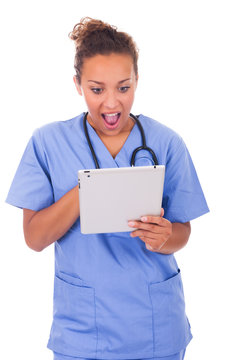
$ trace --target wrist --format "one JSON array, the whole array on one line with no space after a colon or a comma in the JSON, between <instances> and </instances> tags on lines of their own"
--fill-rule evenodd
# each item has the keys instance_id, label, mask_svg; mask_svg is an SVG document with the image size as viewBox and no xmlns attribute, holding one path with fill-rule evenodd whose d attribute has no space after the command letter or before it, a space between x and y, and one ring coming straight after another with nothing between
<instances>
[{"instance_id":1,"label":"wrist","mask_svg":"<svg viewBox=\"0 0 240 360\"><path fill-rule=\"evenodd\" d=\"M159 251L159 253L168 255L176 252L183 248L187 243L191 232L191 229L190 222L186 222L188 223L172 223L172 234Z\"/></svg>"}]
</instances>

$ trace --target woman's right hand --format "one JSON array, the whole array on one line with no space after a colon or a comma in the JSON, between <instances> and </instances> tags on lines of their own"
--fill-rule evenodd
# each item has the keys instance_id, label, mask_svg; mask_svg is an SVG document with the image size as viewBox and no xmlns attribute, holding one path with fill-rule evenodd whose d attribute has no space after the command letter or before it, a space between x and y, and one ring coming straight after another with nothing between
<instances>
[{"instance_id":1,"label":"woman's right hand","mask_svg":"<svg viewBox=\"0 0 240 360\"><path fill-rule=\"evenodd\" d=\"M41 251L64 235L74 223L80 215L79 208L79 202L78 185L77 185L56 202L50 206L39 211L35 211L28 209L23 209L23 225L25 240L28 246L35 251Z\"/></svg>"}]
</instances>

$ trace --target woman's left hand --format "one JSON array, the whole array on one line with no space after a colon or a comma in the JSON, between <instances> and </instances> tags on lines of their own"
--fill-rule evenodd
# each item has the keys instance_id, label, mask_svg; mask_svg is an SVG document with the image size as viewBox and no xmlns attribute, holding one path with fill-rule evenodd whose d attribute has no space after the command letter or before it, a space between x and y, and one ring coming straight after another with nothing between
<instances>
[{"instance_id":1,"label":"woman's left hand","mask_svg":"<svg viewBox=\"0 0 240 360\"><path fill-rule=\"evenodd\" d=\"M133 221L129 221L128 224L131 227L138 228L131 233L131 237L138 237L145 242L147 249L156 252L160 252L161 249L171 236L172 234L172 223L163 217L164 212L162 207L160 216L143 216L140 221L135 220Z\"/></svg>"}]
</instances>

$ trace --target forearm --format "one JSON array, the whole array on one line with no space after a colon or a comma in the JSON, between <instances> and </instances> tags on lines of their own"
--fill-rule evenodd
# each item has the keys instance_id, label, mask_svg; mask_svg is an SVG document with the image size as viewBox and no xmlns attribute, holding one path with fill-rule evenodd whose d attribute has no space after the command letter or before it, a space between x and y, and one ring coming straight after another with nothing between
<instances>
[{"instance_id":1,"label":"forearm","mask_svg":"<svg viewBox=\"0 0 240 360\"><path fill-rule=\"evenodd\" d=\"M191 227L190 222L186 222L188 223L172 223L172 234L171 236L166 242L160 250L159 252L163 254L170 254L180 250L181 249L187 244L191 231Z\"/></svg>"},{"instance_id":2,"label":"forearm","mask_svg":"<svg viewBox=\"0 0 240 360\"><path fill-rule=\"evenodd\" d=\"M41 210L36 212L29 210L25 209L24 216L24 233L27 245L31 248L37 251L40 251L60 238L64 235L75 222L79 216L78 186L76 186L55 203L47 208Z\"/></svg>"}]
</instances>

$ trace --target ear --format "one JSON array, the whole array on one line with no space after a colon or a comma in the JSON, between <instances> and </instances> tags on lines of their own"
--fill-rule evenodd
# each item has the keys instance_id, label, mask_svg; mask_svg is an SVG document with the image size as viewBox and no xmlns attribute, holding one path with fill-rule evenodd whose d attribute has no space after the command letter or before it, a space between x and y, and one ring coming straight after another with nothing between
<instances>
[{"instance_id":1,"label":"ear","mask_svg":"<svg viewBox=\"0 0 240 360\"><path fill-rule=\"evenodd\" d=\"M75 84L77 90L80 96L82 96L82 90L77 78L75 74L73 77L73 80Z\"/></svg>"}]
</instances>

